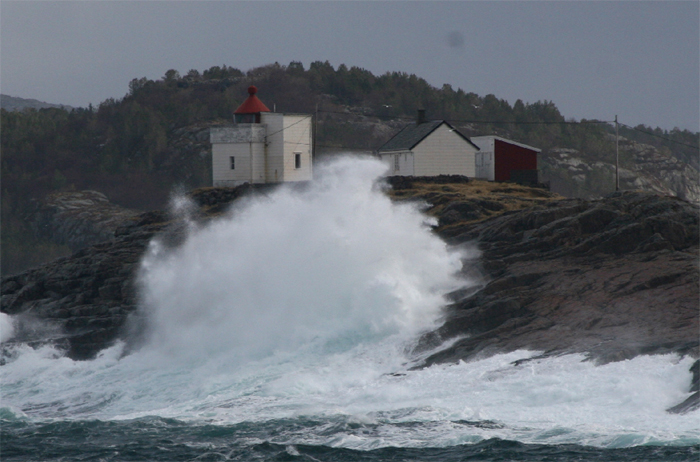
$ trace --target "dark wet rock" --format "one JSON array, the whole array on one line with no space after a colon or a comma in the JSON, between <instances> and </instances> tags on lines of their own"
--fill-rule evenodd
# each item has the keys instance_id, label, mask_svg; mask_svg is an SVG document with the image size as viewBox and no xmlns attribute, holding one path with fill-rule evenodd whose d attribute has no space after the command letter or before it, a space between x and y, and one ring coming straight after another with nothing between
<instances>
[{"instance_id":1,"label":"dark wet rock","mask_svg":"<svg viewBox=\"0 0 700 462\"><path fill-rule=\"evenodd\" d=\"M69 356L75 359L87 359L92 357L100 350L110 345L115 339L128 314L136 309L136 294L134 276L139 261L155 230L120 235L117 239L84 249L70 256L20 274L4 278L2 284L2 311L15 316L16 335L10 343L25 342L50 342L66 349ZM33 326L49 325L52 335L46 335L45 329Z\"/></svg>"},{"instance_id":2,"label":"dark wet rock","mask_svg":"<svg viewBox=\"0 0 700 462\"><path fill-rule=\"evenodd\" d=\"M581 353L599 363L629 359L641 354L675 354L699 357L699 344L698 207L676 198L636 192L617 193L598 201L568 200L550 203L520 211L506 213L492 219L464 225L458 235L447 239L454 245L475 244L482 250L483 287L470 297L458 301L447 307L444 325L424 338L424 348L433 348L441 341L458 338L450 346L429 356L423 365L472 359L496 353L525 349L544 351L546 355ZM696 396L673 412L685 412L697 403Z\"/></svg>"},{"instance_id":3,"label":"dark wet rock","mask_svg":"<svg viewBox=\"0 0 700 462\"><path fill-rule=\"evenodd\" d=\"M700 360L696 360L694 364L691 366L690 370L692 374L691 386L689 390L691 392L695 392L700 391Z\"/></svg>"},{"instance_id":4,"label":"dark wet rock","mask_svg":"<svg viewBox=\"0 0 700 462\"><path fill-rule=\"evenodd\" d=\"M700 409L700 360L696 360L690 369L692 376L691 385L689 391L692 394L685 400L683 402L668 409L667 412L678 414L682 414Z\"/></svg>"},{"instance_id":5,"label":"dark wet rock","mask_svg":"<svg viewBox=\"0 0 700 462\"><path fill-rule=\"evenodd\" d=\"M475 201L458 201L449 203L444 208L439 217L439 226L451 225L463 221L478 220L484 213L484 209ZM436 200L431 202L435 204Z\"/></svg>"},{"instance_id":6,"label":"dark wet rock","mask_svg":"<svg viewBox=\"0 0 700 462\"><path fill-rule=\"evenodd\" d=\"M667 412L677 414L684 414L695 410L700 409L700 392L695 392L683 402L668 409L667 408Z\"/></svg>"},{"instance_id":7,"label":"dark wet rock","mask_svg":"<svg viewBox=\"0 0 700 462\"><path fill-rule=\"evenodd\" d=\"M524 210L507 212L494 218L474 223L453 224L444 237L453 245L476 244L482 252L478 267L482 269L482 287L469 297L457 300L446 309L444 325L423 337L419 350L435 350L422 365L473 359L497 353L526 349L542 351L544 356L580 353L599 363L624 360L643 354L670 354L699 356L700 311L698 253L698 207L677 198L637 192L616 193L598 201L568 200L550 202ZM699 408L697 361L693 367L693 395L668 411L682 413ZM448 348L440 349L437 345L452 339Z\"/></svg>"},{"instance_id":8,"label":"dark wet rock","mask_svg":"<svg viewBox=\"0 0 700 462\"><path fill-rule=\"evenodd\" d=\"M123 333L127 318L136 311L137 303L136 273L141 259L150 241L157 235L166 245L175 245L181 241L185 233L184 222L164 212L153 211L122 217L113 224L119 222L105 241L81 249L70 256L61 258L43 266L3 278L1 285L1 312L14 316L16 334L12 340L3 344L5 348L17 343L36 345L50 343L64 349L69 357L80 360L92 358L101 350L113 344ZM206 210L199 215L204 221L237 198L257 191L245 185L238 188L207 188L193 192L194 200Z\"/></svg>"}]
</instances>

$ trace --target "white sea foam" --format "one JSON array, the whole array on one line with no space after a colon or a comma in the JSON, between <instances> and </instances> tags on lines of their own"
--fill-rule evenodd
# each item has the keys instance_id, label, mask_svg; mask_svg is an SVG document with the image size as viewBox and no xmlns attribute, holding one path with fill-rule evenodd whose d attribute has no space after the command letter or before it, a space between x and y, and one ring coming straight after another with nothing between
<instances>
[{"instance_id":1,"label":"white sea foam","mask_svg":"<svg viewBox=\"0 0 700 462\"><path fill-rule=\"evenodd\" d=\"M443 447L497 438L533 443L562 444L567 443L606 447L626 447L644 444L699 444L698 411L684 415L669 414L664 410L688 397L690 357L680 360L673 355L642 357L598 367L577 354L512 365L513 361L531 356L535 353L522 351L468 363L434 366L423 370L409 371L400 363L401 351L389 341L357 346L342 353L322 354L302 349L293 354L281 354L235 366L221 358L208 364L159 367L138 354L119 359L118 348L91 362L77 362L57 357L51 350L27 350L19 359L0 368L3 407L13 408L32 419L84 419L127 420L155 415L187 421L224 425L245 422L281 422L297 419L319 422L312 427L280 424L274 443L286 444L318 444L366 450L384 446L411 447Z\"/></svg>"},{"instance_id":2,"label":"white sea foam","mask_svg":"<svg viewBox=\"0 0 700 462\"><path fill-rule=\"evenodd\" d=\"M15 334L14 322L11 316L4 313L0 313L0 343L3 343L13 338Z\"/></svg>"},{"instance_id":3,"label":"white sea foam","mask_svg":"<svg viewBox=\"0 0 700 462\"><path fill-rule=\"evenodd\" d=\"M461 267L460 256L428 231L427 218L412 205L395 206L373 183L385 168L382 164L370 159L346 158L321 167L318 180L306 190L281 189L264 198L249 201L214 223L192 232L181 246L172 251L154 241L143 263L142 275L144 302L150 323L151 346L173 356L193 358L215 355L243 358L258 358L314 342L341 349L369 339L400 333L408 337L433 324L447 291L458 287L454 275Z\"/></svg>"},{"instance_id":4,"label":"white sea foam","mask_svg":"<svg viewBox=\"0 0 700 462\"><path fill-rule=\"evenodd\" d=\"M454 286L460 257L429 233L423 216L412 207L391 205L372 185L381 168L374 161L345 159L328 167L318 184L303 192L284 191L250 203L202 229L193 228L183 245L175 250L154 244L144 261L142 277L152 342L124 357L122 344L104 351L94 361L71 361L54 349L19 346L0 369L1 407L12 410L9 415L37 420L68 419L126 420L156 415L199 423L220 424L313 421L313 425L279 425L272 442L291 445L304 443L353 448L451 446L495 437L533 443L573 443L612 448L648 444L699 444L698 411L685 415L671 415L664 410L688 397L690 357L651 356L599 366L574 355L525 362L516 367L512 363L537 353L521 351L472 362L413 370L405 348L418 332L435 321L443 292Z\"/></svg>"}]
</instances>

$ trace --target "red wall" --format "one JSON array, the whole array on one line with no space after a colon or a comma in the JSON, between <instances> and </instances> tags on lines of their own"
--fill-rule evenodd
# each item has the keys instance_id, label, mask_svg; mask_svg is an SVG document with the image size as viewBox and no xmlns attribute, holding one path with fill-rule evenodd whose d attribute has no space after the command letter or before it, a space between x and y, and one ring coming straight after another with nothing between
<instances>
[{"instance_id":1,"label":"red wall","mask_svg":"<svg viewBox=\"0 0 700 462\"><path fill-rule=\"evenodd\" d=\"M514 145L495 139L494 152L495 169L494 176L495 181L509 181L511 170L537 170L537 152L529 149Z\"/></svg>"}]
</instances>

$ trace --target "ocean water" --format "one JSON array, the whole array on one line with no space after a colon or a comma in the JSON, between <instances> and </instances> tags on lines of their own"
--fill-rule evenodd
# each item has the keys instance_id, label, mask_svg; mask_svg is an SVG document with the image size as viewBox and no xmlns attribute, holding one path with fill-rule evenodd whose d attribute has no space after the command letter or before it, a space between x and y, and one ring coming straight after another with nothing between
<instances>
[{"instance_id":1,"label":"ocean water","mask_svg":"<svg viewBox=\"0 0 700 462\"><path fill-rule=\"evenodd\" d=\"M475 256L474 250L449 248L430 232L430 222L414 204L392 204L381 192L382 165L370 159L345 158L322 167L312 187L283 189L265 197L239 203L229 214L204 227L191 222L188 238L176 248L154 240L143 259L140 274L142 302L139 317L139 336L108 348L92 361L73 361L51 346L7 348L0 372L0 461L105 460L289 460L312 461L406 460L416 461L513 460L697 461L700 456L700 412L672 416L664 410L688 397L690 358L650 355L598 367L578 354L514 363L538 355L536 351L518 351L466 363L438 365L413 371L421 356L413 350L419 334L439 324L446 293L480 283L462 277L461 266ZM13 338L13 319L2 314L0 324L2 342ZM192 208L184 198L173 200L173 212L186 216Z\"/></svg>"}]
</instances>

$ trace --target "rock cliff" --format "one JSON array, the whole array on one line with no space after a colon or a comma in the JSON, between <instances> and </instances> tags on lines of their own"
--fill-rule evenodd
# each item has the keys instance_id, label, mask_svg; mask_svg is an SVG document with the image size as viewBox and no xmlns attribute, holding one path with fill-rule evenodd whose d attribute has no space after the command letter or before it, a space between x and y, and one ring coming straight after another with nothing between
<instances>
[{"instance_id":1,"label":"rock cliff","mask_svg":"<svg viewBox=\"0 0 700 462\"><path fill-rule=\"evenodd\" d=\"M451 361L522 348L541 350L546 354L583 353L599 363L627 359L637 355L674 352L698 357L698 319L698 208L680 199L646 193L627 192L614 194L599 201L567 200L551 202L514 213L507 213L493 219L455 227L444 233L453 245L477 245L482 253L478 263L482 268L483 286L475 295L455 301L448 309L444 326L424 339L430 343L460 337L452 346L429 357L427 363Z\"/></svg>"},{"instance_id":2,"label":"rock cliff","mask_svg":"<svg viewBox=\"0 0 700 462\"><path fill-rule=\"evenodd\" d=\"M620 137L620 161L619 178L621 190L641 190L658 194L675 196L700 205L700 175L696 167L678 159L669 152L660 150L653 146L636 142ZM540 157L541 180L550 182L551 190L567 197L590 198L599 198L615 190L615 172L614 157L607 160L594 159L575 149L555 148L542 153Z\"/></svg>"},{"instance_id":3,"label":"rock cliff","mask_svg":"<svg viewBox=\"0 0 700 462\"><path fill-rule=\"evenodd\" d=\"M53 343L66 350L69 357L76 359L89 359L102 349L112 344L119 335L128 317L136 308L136 291L134 278L137 265L150 239L165 227L166 215L158 213L146 213L135 218L128 224L118 230L115 238L83 249L68 257L61 258L46 265L15 275L3 278L1 287L2 297L2 312L15 316L15 336L5 346L15 343L43 344Z\"/></svg>"},{"instance_id":4,"label":"rock cliff","mask_svg":"<svg viewBox=\"0 0 700 462\"><path fill-rule=\"evenodd\" d=\"M50 239L59 244L66 244L74 252L94 244L112 239L117 228L136 216L139 212L121 207L110 202L104 194L96 191L80 191L76 192L59 192L51 194L41 202L35 202L35 208L30 214L28 221L38 236Z\"/></svg>"},{"instance_id":5,"label":"rock cliff","mask_svg":"<svg viewBox=\"0 0 700 462\"><path fill-rule=\"evenodd\" d=\"M128 316L136 311L137 291L135 277L139 262L150 240L157 235L174 243L182 234L182 221L171 219L168 213L157 211L138 214L105 202L106 197L90 191L60 197L56 200L62 204L58 210L48 206L47 217L48 228L57 222L57 236L63 236L80 250L71 255L19 274L4 277L0 288L2 295L0 311L15 316L15 336L5 346L20 343L38 344L53 343L65 349L69 357L76 359L88 359L113 343L123 333ZM192 199L202 208L198 214L199 219L206 220L221 212L229 202L258 190L264 191L267 187L255 188L246 185L232 189L205 188L191 192ZM90 246L85 246L87 241L98 242ZM81 239L79 229L85 234Z\"/></svg>"}]
</instances>

